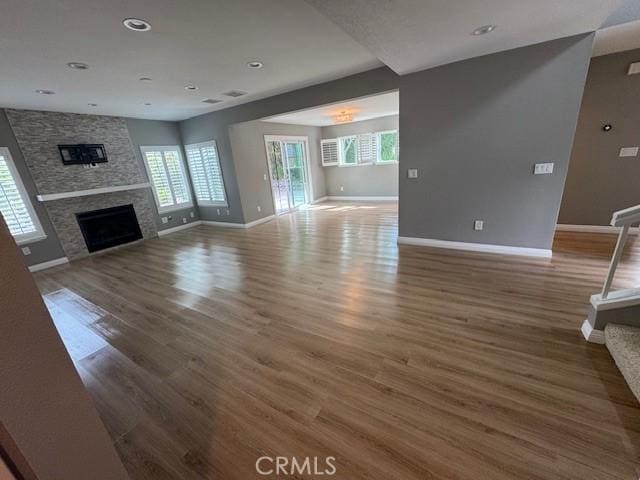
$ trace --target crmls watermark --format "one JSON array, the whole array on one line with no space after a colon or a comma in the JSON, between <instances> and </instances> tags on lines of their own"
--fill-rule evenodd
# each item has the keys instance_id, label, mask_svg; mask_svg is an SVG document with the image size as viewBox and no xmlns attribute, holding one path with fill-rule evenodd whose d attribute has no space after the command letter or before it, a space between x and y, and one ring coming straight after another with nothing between
<instances>
[{"instance_id":1,"label":"crmls watermark","mask_svg":"<svg viewBox=\"0 0 640 480\"><path fill-rule=\"evenodd\" d=\"M331 476L336 474L335 457L330 456L325 458L313 457L306 457L302 458L278 456L274 457L264 456L257 459L255 464L256 470L260 475L280 475L284 476L303 475L324 475Z\"/></svg>"}]
</instances>

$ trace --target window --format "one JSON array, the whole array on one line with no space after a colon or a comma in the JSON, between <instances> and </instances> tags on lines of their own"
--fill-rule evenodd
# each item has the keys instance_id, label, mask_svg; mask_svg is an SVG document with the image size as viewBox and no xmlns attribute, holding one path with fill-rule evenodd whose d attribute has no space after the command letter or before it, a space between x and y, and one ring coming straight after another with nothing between
<instances>
[{"instance_id":1,"label":"window","mask_svg":"<svg viewBox=\"0 0 640 480\"><path fill-rule=\"evenodd\" d=\"M322 166L329 166L338 165L338 143L336 139L327 139L321 141Z\"/></svg>"},{"instance_id":2,"label":"window","mask_svg":"<svg viewBox=\"0 0 640 480\"><path fill-rule=\"evenodd\" d=\"M166 147L140 147L149 178L153 188L155 198L159 213L167 212L192 206L188 182L183 165L179 146L168 146Z\"/></svg>"},{"instance_id":3,"label":"window","mask_svg":"<svg viewBox=\"0 0 640 480\"><path fill-rule=\"evenodd\" d=\"M227 206L226 196L224 182L217 150L217 146L215 141L211 141L202 143L189 145L185 146L187 159L195 194L198 205L204 205Z\"/></svg>"},{"instance_id":4,"label":"window","mask_svg":"<svg viewBox=\"0 0 640 480\"><path fill-rule=\"evenodd\" d=\"M23 184L17 172L9 151L7 147L0 147L0 211L11 233L18 244L28 243L46 238Z\"/></svg>"},{"instance_id":5,"label":"window","mask_svg":"<svg viewBox=\"0 0 640 480\"><path fill-rule=\"evenodd\" d=\"M398 132L396 131L377 132L378 144L377 163L392 163L398 161Z\"/></svg>"},{"instance_id":6,"label":"window","mask_svg":"<svg viewBox=\"0 0 640 480\"><path fill-rule=\"evenodd\" d=\"M377 159L377 153L378 135L374 133L366 133L358 136L358 164L370 164L374 163Z\"/></svg>"},{"instance_id":7,"label":"window","mask_svg":"<svg viewBox=\"0 0 640 480\"><path fill-rule=\"evenodd\" d=\"M339 143L339 164L343 166L348 166L357 165L358 154L357 151L357 136L353 135L355 136L342 137L338 139Z\"/></svg>"}]
</instances>

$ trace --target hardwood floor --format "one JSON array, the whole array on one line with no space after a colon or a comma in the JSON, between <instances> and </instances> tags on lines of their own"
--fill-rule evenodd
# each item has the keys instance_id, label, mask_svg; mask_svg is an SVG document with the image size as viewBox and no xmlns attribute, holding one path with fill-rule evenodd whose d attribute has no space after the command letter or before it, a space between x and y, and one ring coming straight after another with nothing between
<instances>
[{"instance_id":1,"label":"hardwood floor","mask_svg":"<svg viewBox=\"0 0 640 480\"><path fill-rule=\"evenodd\" d=\"M336 458L336 476L304 475L289 478L392 479L638 479L640 463L640 409L604 346L584 343L579 328L586 315L588 296L600 290L615 238L609 235L557 234L552 260L497 256L396 245L397 205L324 203L248 230L197 227L136 246L41 272L35 276L83 380L133 479L218 479L288 478L256 474L255 463L260 456ZM630 286L640 280L640 242L633 238L614 286Z\"/></svg>"}]
</instances>

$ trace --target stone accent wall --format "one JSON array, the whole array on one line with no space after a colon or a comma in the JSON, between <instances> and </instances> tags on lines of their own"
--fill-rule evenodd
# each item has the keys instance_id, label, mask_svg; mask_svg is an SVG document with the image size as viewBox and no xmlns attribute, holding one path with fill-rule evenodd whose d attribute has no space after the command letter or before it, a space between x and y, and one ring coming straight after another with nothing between
<instances>
[{"instance_id":1,"label":"stone accent wall","mask_svg":"<svg viewBox=\"0 0 640 480\"><path fill-rule=\"evenodd\" d=\"M27 165L40 194L48 194L146 182L146 176L135 154L124 118L116 117L24 110L7 109L6 113ZM93 168L88 168L82 165L63 165L57 144L101 143L105 145L108 161Z\"/></svg>"},{"instance_id":2,"label":"stone accent wall","mask_svg":"<svg viewBox=\"0 0 640 480\"><path fill-rule=\"evenodd\" d=\"M48 194L143 183L148 181L143 166L137 157L124 118L116 117L37 111L7 109L6 113L39 194ZM129 204L133 204L144 238L157 237L157 230L154 219L154 206L147 190L127 191L43 202L66 255L71 259L79 258L89 254L77 221L75 214L93 210ZM108 161L93 168L77 165L64 165L60 157L58 144L100 143L105 145Z\"/></svg>"},{"instance_id":3,"label":"stone accent wall","mask_svg":"<svg viewBox=\"0 0 640 480\"><path fill-rule=\"evenodd\" d=\"M136 190L132 191L119 192L58 200L45 203L50 217L66 255L70 259L75 259L83 257L89 254L81 231L75 215L79 213L129 204L133 205L144 239L156 237L157 232L150 204L148 200L148 194L146 190Z\"/></svg>"}]
</instances>

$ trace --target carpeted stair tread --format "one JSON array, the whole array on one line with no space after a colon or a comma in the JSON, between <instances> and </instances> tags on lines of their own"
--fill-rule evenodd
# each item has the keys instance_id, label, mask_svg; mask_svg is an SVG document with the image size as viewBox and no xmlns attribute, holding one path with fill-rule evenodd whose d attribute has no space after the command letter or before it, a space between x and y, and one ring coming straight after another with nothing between
<instances>
[{"instance_id":1,"label":"carpeted stair tread","mask_svg":"<svg viewBox=\"0 0 640 480\"><path fill-rule=\"evenodd\" d=\"M605 343L630 388L638 400L640 400L640 328L609 323L605 328Z\"/></svg>"}]
</instances>

